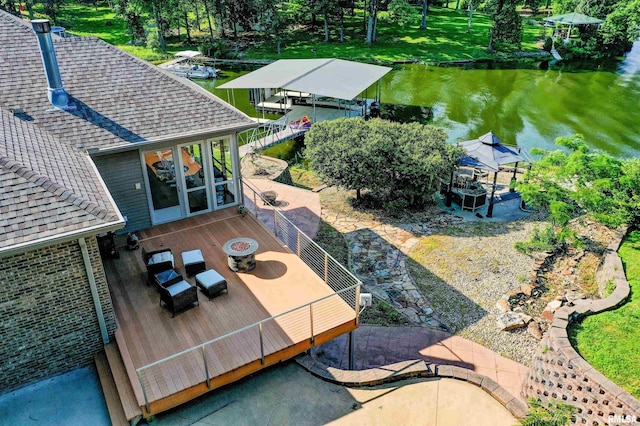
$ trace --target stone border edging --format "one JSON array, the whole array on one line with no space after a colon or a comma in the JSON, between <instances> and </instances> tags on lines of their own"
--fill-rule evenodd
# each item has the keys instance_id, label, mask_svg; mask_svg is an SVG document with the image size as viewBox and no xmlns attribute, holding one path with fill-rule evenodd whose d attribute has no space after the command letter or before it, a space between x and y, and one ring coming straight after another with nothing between
<instances>
[{"instance_id":1,"label":"stone border edging","mask_svg":"<svg viewBox=\"0 0 640 426\"><path fill-rule=\"evenodd\" d=\"M550 327L542 342L541 349L531 369L530 379L523 384L523 394L543 399L558 399L577 407L578 411L576 417L581 419L584 424L588 419L597 423L604 421L612 410L617 415L640 415L640 402L630 394L607 378L579 355L572 345L568 337L567 328L573 323L587 316L618 308L625 303L630 293L630 287L625 275L622 262L617 252L628 231L625 230L616 234L606 249L601 266L597 272L598 281L614 280L616 287L612 294L603 299L575 301L573 306L565 305L556 311ZM571 392L573 388L571 380L578 380L586 389L576 386L576 391L582 398L579 402L575 392L571 402L563 392L564 385ZM564 384L559 372L560 368L564 368L570 375L564 374ZM539 380L538 373L544 373L545 367L547 375L542 374L547 380ZM596 384L600 389L594 390L589 384ZM558 355L547 355L547 351L552 351ZM555 377L550 374L549 369L555 370ZM618 400L617 404L613 404L612 398ZM549 342L543 349L544 342Z\"/></svg>"},{"instance_id":2,"label":"stone border edging","mask_svg":"<svg viewBox=\"0 0 640 426\"><path fill-rule=\"evenodd\" d=\"M295 358L296 362L312 374L323 380L339 385L352 387L373 386L411 378L429 378L433 377L450 378L465 381L481 388L501 404L515 417L519 419L525 416L528 411L527 405L512 395L492 379L465 368L448 365L428 365L422 360L410 360L365 370L344 370L330 367L323 363L313 356L308 354L303 354Z\"/></svg>"}]
</instances>

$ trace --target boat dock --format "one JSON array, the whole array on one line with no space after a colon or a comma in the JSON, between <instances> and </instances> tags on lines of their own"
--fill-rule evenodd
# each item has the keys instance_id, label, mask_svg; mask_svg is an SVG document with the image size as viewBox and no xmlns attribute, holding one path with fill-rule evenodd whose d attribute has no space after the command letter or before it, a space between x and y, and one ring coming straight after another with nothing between
<instances>
[{"instance_id":1,"label":"boat dock","mask_svg":"<svg viewBox=\"0 0 640 426\"><path fill-rule=\"evenodd\" d=\"M272 145L293 139L304 134L309 128L296 128L292 123L306 116L313 123L344 118L357 117L362 115L357 111L325 107L298 105L292 105L285 115L281 118L276 120L269 120L257 119L261 123L258 127L243 132L238 135L239 144L241 145L239 149L240 157L256 150L263 149Z\"/></svg>"}]
</instances>

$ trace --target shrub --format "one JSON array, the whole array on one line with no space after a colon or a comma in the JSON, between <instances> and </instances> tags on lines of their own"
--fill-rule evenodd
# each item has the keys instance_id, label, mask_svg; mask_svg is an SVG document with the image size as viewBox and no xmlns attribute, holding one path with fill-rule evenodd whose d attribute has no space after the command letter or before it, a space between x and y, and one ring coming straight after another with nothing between
<instances>
[{"instance_id":1,"label":"shrub","mask_svg":"<svg viewBox=\"0 0 640 426\"><path fill-rule=\"evenodd\" d=\"M529 412L521 422L522 426L561 426L568 425L571 423L574 407L564 403L551 400L543 404L541 401L534 398L530 398L528 404L530 408Z\"/></svg>"},{"instance_id":2,"label":"shrub","mask_svg":"<svg viewBox=\"0 0 640 426\"><path fill-rule=\"evenodd\" d=\"M552 50L553 44L553 39L550 37L546 37L545 42L544 40L543 50L549 52Z\"/></svg>"},{"instance_id":3,"label":"shrub","mask_svg":"<svg viewBox=\"0 0 640 426\"><path fill-rule=\"evenodd\" d=\"M538 226L534 227L532 239L524 242L517 242L513 245L516 249L524 253L528 253L538 251L551 251L560 248L566 244L566 231L562 230L560 232L556 233L552 224L546 224L548 225L541 230Z\"/></svg>"}]
</instances>

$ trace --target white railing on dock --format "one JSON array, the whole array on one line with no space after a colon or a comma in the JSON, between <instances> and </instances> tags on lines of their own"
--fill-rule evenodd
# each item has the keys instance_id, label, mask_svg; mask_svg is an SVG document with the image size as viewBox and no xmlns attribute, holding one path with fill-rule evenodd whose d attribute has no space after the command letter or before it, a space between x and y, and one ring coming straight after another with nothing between
<instances>
[{"instance_id":1,"label":"white railing on dock","mask_svg":"<svg viewBox=\"0 0 640 426\"><path fill-rule=\"evenodd\" d=\"M309 128L292 128L290 124L289 117L287 115L277 120L271 120L256 127L239 133L238 136L238 141L241 156L258 149L262 149L280 142L292 139L305 133Z\"/></svg>"},{"instance_id":2,"label":"white railing on dock","mask_svg":"<svg viewBox=\"0 0 640 426\"><path fill-rule=\"evenodd\" d=\"M167 395L179 391L170 389L174 382L166 377L187 377L198 383L206 382L207 388L211 387L211 379L241 366L233 355L229 343L231 339L241 339L246 353L251 354L264 365L266 356L271 354L265 343L265 334L273 327L280 329L285 328L297 335L305 335L303 341L308 339L311 345L315 345L315 337L326 330L318 330L317 324L322 323L336 315L334 308L345 304L334 302L339 298L353 310L353 320L358 323L361 281L357 278L290 221L276 208L261 196L257 189L246 182L242 182L249 193L244 195L254 202L244 204L250 214L259 217L259 210L273 210L273 222L265 224L274 232L275 236L295 254L319 277L332 289L334 293L226 334L194 347L136 369L137 376L140 382L147 412L150 408L149 395L152 389L155 394ZM292 346L300 342L292 342ZM260 202L264 207L258 207Z\"/></svg>"}]
</instances>

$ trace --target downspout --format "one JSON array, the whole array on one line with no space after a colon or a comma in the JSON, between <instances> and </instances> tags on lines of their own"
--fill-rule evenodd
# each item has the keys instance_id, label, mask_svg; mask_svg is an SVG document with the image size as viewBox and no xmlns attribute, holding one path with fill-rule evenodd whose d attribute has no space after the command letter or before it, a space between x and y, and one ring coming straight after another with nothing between
<instances>
[{"instance_id":1,"label":"downspout","mask_svg":"<svg viewBox=\"0 0 640 426\"><path fill-rule=\"evenodd\" d=\"M103 341L105 345L109 343L109 339L106 327L106 324L100 301L93 271L85 239L79 237L78 242L80 246L92 296Z\"/></svg>"}]
</instances>

